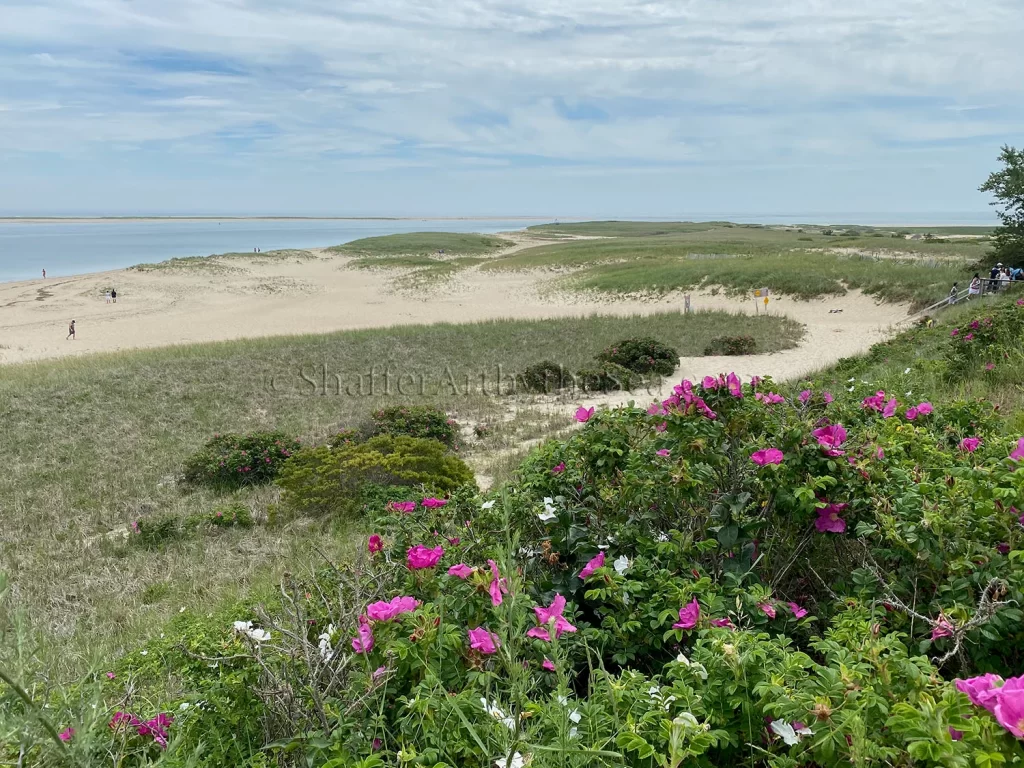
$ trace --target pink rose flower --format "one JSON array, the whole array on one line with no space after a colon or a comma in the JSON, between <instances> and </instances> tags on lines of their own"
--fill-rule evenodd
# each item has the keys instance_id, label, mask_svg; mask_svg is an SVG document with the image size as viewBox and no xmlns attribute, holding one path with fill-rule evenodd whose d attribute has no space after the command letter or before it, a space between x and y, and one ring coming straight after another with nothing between
<instances>
[{"instance_id":1,"label":"pink rose flower","mask_svg":"<svg viewBox=\"0 0 1024 768\"><path fill-rule=\"evenodd\" d=\"M500 646L500 642L495 634L482 627L468 630L471 649L475 650L485 655L490 655L495 653Z\"/></svg>"},{"instance_id":2,"label":"pink rose flower","mask_svg":"<svg viewBox=\"0 0 1024 768\"><path fill-rule=\"evenodd\" d=\"M810 399L813 393L809 390L804 390L799 393L798 399L801 404L806 404Z\"/></svg>"},{"instance_id":3,"label":"pink rose flower","mask_svg":"<svg viewBox=\"0 0 1024 768\"><path fill-rule=\"evenodd\" d=\"M818 517L815 521L815 526L818 532L825 533L843 533L846 529L846 522L843 518L839 517L839 513L843 511L848 505L844 503L842 504L829 504L824 507L817 509L817 513Z\"/></svg>"},{"instance_id":4,"label":"pink rose flower","mask_svg":"<svg viewBox=\"0 0 1024 768\"><path fill-rule=\"evenodd\" d=\"M960 450L965 452L972 453L976 451L982 442L978 437L966 437L960 441L959 446Z\"/></svg>"},{"instance_id":5,"label":"pink rose flower","mask_svg":"<svg viewBox=\"0 0 1024 768\"><path fill-rule=\"evenodd\" d=\"M595 572L598 568L603 567L605 560L605 553L602 551L589 561L581 571L579 575L580 579L585 580Z\"/></svg>"},{"instance_id":6,"label":"pink rose flower","mask_svg":"<svg viewBox=\"0 0 1024 768\"><path fill-rule=\"evenodd\" d=\"M490 559L487 561L491 571L492 579L488 589L492 602L492 606L497 607L503 603L502 593L508 593L505 579L501 577L499 570L494 560Z\"/></svg>"},{"instance_id":7,"label":"pink rose flower","mask_svg":"<svg viewBox=\"0 0 1024 768\"><path fill-rule=\"evenodd\" d=\"M824 450L825 455L835 457L843 455L844 451L840 449L847 439L847 432L841 424L836 424L823 427L813 431L813 435Z\"/></svg>"},{"instance_id":8,"label":"pink rose flower","mask_svg":"<svg viewBox=\"0 0 1024 768\"><path fill-rule=\"evenodd\" d=\"M695 597L691 602L681 608L679 612L679 621L673 625L673 629L680 629L689 630L694 628L698 623L700 616L700 609L698 601Z\"/></svg>"},{"instance_id":9,"label":"pink rose flower","mask_svg":"<svg viewBox=\"0 0 1024 768\"><path fill-rule=\"evenodd\" d=\"M381 538L378 534L374 534L369 537L368 544L368 550L372 555L383 550L383 543Z\"/></svg>"},{"instance_id":10,"label":"pink rose flower","mask_svg":"<svg viewBox=\"0 0 1024 768\"><path fill-rule=\"evenodd\" d=\"M552 468L551 472L556 475L565 472L566 466L564 462L561 462Z\"/></svg>"},{"instance_id":11,"label":"pink rose flower","mask_svg":"<svg viewBox=\"0 0 1024 768\"><path fill-rule=\"evenodd\" d=\"M556 668L553 662L549 659L545 658L542 664L542 668L547 671L551 672L555 672Z\"/></svg>"},{"instance_id":12,"label":"pink rose flower","mask_svg":"<svg viewBox=\"0 0 1024 768\"><path fill-rule=\"evenodd\" d=\"M421 503L423 507L428 508L437 508L444 507L448 503L447 500L434 498L432 497L423 499Z\"/></svg>"},{"instance_id":13,"label":"pink rose flower","mask_svg":"<svg viewBox=\"0 0 1024 768\"><path fill-rule=\"evenodd\" d=\"M955 627L947 617L941 614L931 632L931 639L934 641L943 638L954 636Z\"/></svg>"},{"instance_id":14,"label":"pink rose flower","mask_svg":"<svg viewBox=\"0 0 1024 768\"><path fill-rule=\"evenodd\" d=\"M751 460L756 464L760 466L781 464L784 458L783 452L775 448L768 448L756 452L751 455Z\"/></svg>"},{"instance_id":15,"label":"pink rose flower","mask_svg":"<svg viewBox=\"0 0 1024 768\"><path fill-rule=\"evenodd\" d=\"M408 596L395 596L390 602L379 601L368 605L366 613L369 620L381 622L388 622L400 615L415 611L419 604L418 600Z\"/></svg>"},{"instance_id":16,"label":"pink rose flower","mask_svg":"<svg viewBox=\"0 0 1024 768\"><path fill-rule=\"evenodd\" d=\"M1009 458L1014 461L1017 462L1024 458L1024 437L1020 437L1018 441L1016 448L1010 453Z\"/></svg>"},{"instance_id":17,"label":"pink rose flower","mask_svg":"<svg viewBox=\"0 0 1024 768\"><path fill-rule=\"evenodd\" d=\"M554 639L559 639L564 632L576 632L576 627L570 624L562 615L567 603L563 595L557 594L549 607L535 606L534 610L540 626L532 628L526 633L528 637L542 640L546 642L551 642L553 629Z\"/></svg>"},{"instance_id":18,"label":"pink rose flower","mask_svg":"<svg viewBox=\"0 0 1024 768\"><path fill-rule=\"evenodd\" d=\"M360 654L365 654L370 652L374 646L375 640L372 630L365 615L359 617L358 635L352 639L351 644L355 653Z\"/></svg>"},{"instance_id":19,"label":"pink rose flower","mask_svg":"<svg viewBox=\"0 0 1024 768\"><path fill-rule=\"evenodd\" d=\"M973 678L955 680L955 687L961 692L967 695L973 705L985 708L991 713L995 706L994 694L997 684L1002 685L1003 679L999 676L991 673L987 673Z\"/></svg>"},{"instance_id":20,"label":"pink rose flower","mask_svg":"<svg viewBox=\"0 0 1024 768\"><path fill-rule=\"evenodd\" d=\"M431 568L437 565L443 555L444 550L440 545L434 548L429 548L422 545L417 545L407 550L407 565L410 570L415 570Z\"/></svg>"},{"instance_id":21,"label":"pink rose flower","mask_svg":"<svg viewBox=\"0 0 1024 768\"><path fill-rule=\"evenodd\" d=\"M463 580L467 579L472 574L474 569L465 564L460 563L451 567L447 571L448 575L454 576Z\"/></svg>"},{"instance_id":22,"label":"pink rose flower","mask_svg":"<svg viewBox=\"0 0 1024 768\"><path fill-rule=\"evenodd\" d=\"M587 408L582 406L580 406L574 414L576 421L581 423L585 423L591 419L595 412L594 407Z\"/></svg>"},{"instance_id":23,"label":"pink rose flower","mask_svg":"<svg viewBox=\"0 0 1024 768\"><path fill-rule=\"evenodd\" d=\"M762 603L757 606L767 616L771 619L775 619L777 614L775 607L770 603Z\"/></svg>"},{"instance_id":24,"label":"pink rose flower","mask_svg":"<svg viewBox=\"0 0 1024 768\"><path fill-rule=\"evenodd\" d=\"M736 398L741 398L743 397L741 380L737 377L735 373L730 373L727 377L726 382L729 393Z\"/></svg>"},{"instance_id":25,"label":"pink rose flower","mask_svg":"<svg viewBox=\"0 0 1024 768\"><path fill-rule=\"evenodd\" d=\"M391 502L388 506L391 510L406 514L413 512L416 508L416 502L412 501L404 501L402 502Z\"/></svg>"},{"instance_id":26,"label":"pink rose flower","mask_svg":"<svg viewBox=\"0 0 1024 768\"><path fill-rule=\"evenodd\" d=\"M808 611L792 601L787 603L795 618L800 619L804 617L808 614Z\"/></svg>"}]
</instances>

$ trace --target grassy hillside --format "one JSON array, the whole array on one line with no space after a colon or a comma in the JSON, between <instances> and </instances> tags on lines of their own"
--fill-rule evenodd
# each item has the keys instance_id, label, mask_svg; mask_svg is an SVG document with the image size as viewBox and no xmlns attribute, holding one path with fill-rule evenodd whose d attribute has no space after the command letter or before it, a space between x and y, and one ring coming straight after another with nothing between
<instances>
[{"instance_id":1,"label":"grassy hillside","mask_svg":"<svg viewBox=\"0 0 1024 768\"><path fill-rule=\"evenodd\" d=\"M197 345L5 367L0 382L0 441L5 447L5 470L0 477L0 561L15 585L16 605L27 609L33 628L49 645L57 674L85 665L86 651L115 653L157 630L163 620L186 605L214 605L224 597L272 579L287 560L320 545L335 554L345 551L347 536L325 536L322 526L305 521L285 528L230 529L211 539L182 541L154 551L124 545L123 536L132 520L152 514L184 515L206 512L224 499L208 491L185 493L174 482L183 460L215 433L275 428L314 442L360 421L382 404L422 402L439 405L465 424L493 424L488 436L469 446L468 454L514 452L521 443L570 424L566 412L556 419L519 401L515 419L509 419L508 403L476 392L482 373L493 391L499 374L506 377L547 357L575 369L616 339L651 334L687 355L701 354L709 338L725 333L751 333L766 352L791 346L802 332L799 325L783 318L669 313L645 317L606 317L411 327ZM247 491L239 497L260 516L275 499L272 491ZM384 392L383 371L390 370L390 396Z\"/></svg>"},{"instance_id":2,"label":"grassy hillside","mask_svg":"<svg viewBox=\"0 0 1024 768\"><path fill-rule=\"evenodd\" d=\"M328 250L348 254L371 256L420 255L432 255L441 250L450 255L475 256L493 253L511 245L509 241L498 237L469 233L427 232L416 232L361 239L329 248Z\"/></svg>"},{"instance_id":3,"label":"grassy hillside","mask_svg":"<svg viewBox=\"0 0 1024 768\"><path fill-rule=\"evenodd\" d=\"M980 347L980 341L976 361L962 369L951 365L952 353L971 330L971 323L984 323L1008 306L1014 306L1024 293L1016 287L1004 295L966 302L937 313L930 324L922 324L872 348L867 355L845 360L814 377L815 384L837 391L852 387L858 392L868 387L885 389L898 395L916 391L930 398L936 403L982 399L993 402L1007 418L1006 428L1013 433L1024 431L1024 352L1017 345Z\"/></svg>"},{"instance_id":4,"label":"grassy hillside","mask_svg":"<svg viewBox=\"0 0 1024 768\"><path fill-rule=\"evenodd\" d=\"M532 231L584 235L601 235L603 239L580 240L542 245L490 261L485 270L552 269L572 271L565 281L567 287L616 293L671 290L718 286L737 293L761 287L803 298L843 293L850 288L859 288L889 301L909 301L923 306L946 295L952 282L968 279L971 267L984 257L987 241L976 239L947 240L943 238L912 240L890 233L860 228L849 234L825 228L775 228L717 223L679 223L596 222L539 227Z\"/></svg>"}]
</instances>

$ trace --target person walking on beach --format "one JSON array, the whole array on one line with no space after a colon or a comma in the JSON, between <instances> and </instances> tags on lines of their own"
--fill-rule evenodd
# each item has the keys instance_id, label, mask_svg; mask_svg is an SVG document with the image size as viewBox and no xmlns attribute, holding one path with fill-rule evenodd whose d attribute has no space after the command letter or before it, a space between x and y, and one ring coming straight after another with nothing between
<instances>
[{"instance_id":1,"label":"person walking on beach","mask_svg":"<svg viewBox=\"0 0 1024 768\"><path fill-rule=\"evenodd\" d=\"M110 305L111 301L111 292L112 291L108 290L105 293L105 303Z\"/></svg>"},{"instance_id":2,"label":"person walking on beach","mask_svg":"<svg viewBox=\"0 0 1024 768\"><path fill-rule=\"evenodd\" d=\"M958 283L954 282L950 290L948 298L948 304L952 305L956 303L958 295Z\"/></svg>"},{"instance_id":3,"label":"person walking on beach","mask_svg":"<svg viewBox=\"0 0 1024 768\"><path fill-rule=\"evenodd\" d=\"M46 277L46 270L44 269L42 269L42 278L45 279Z\"/></svg>"},{"instance_id":4,"label":"person walking on beach","mask_svg":"<svg viewBox=\"0 0 1024 768\"><path fill-rule=\"evenodd\" d=\"M116 289L112 289L111 292L111 296L113 304L114 303L116 303L117 299L117 294Z\"/></svg>"},{"instance_id":5,"label":"person walking on beach","mask_svg":"<svg viewBox=\"0 0 1024 768\"><path fill-rule=\"evenodd\" d=\"M75 320L71 320L69 326L69 332L66 340L70 339L75 340L76 338L76 324Z\"/></svg>"}]
</instances>

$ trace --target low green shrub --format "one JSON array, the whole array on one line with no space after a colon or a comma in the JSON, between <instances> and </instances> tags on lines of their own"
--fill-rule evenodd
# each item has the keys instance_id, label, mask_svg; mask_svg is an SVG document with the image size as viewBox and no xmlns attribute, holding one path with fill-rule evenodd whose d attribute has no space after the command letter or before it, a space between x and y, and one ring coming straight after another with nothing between
<instances>
[{"instance_id":1,"label":"low green shrub","mask_svg":"<svg viewBox=\"0 0 1024 768\"><path fill-rule=\"evenodd\" d=\"M741 335L737 336L728 336L716 337L709 342L704 351L704 355L720 355L731 356L755 354L757 350L756 340L752 336Z\"/></svg>"},{"instance_id":2,"label":"low green shrub","mask_svg":"<svg viewBox=\"0 0 1024 768\"><path fill-rule=\"evenodd\" d=\"M215 528L228 528L232 527L249 528L255 524L250 507L241 501L234 501L229 503L217 506L204 516L204 521Z\"/></svg>"},{"instance_id":3,"label":"low green shrub","mask_svg":"<svg viewBox=\"0 0 1024 768\"><path fill-rule=\"evenodd\" d=\"M281 432L253 432L242 435L230 433L215 436L185 462L183 474L185 482L194 485L202 485L225 490L269 483L274 479L283 463L302 446L299 441Z\"/></svg>"},{"instance_id":4,"label":"low green shrub","mask_svg":"<svg viewBox=\"0 0 1024 768\"><path fill-rule=\"evenodd\" d=\"M157 513L159 514L148 515L132 522L131 527L132 532L131 539L140 545L147 548L157 548L173 541L179 540L188 536L191 528L181 517L168 513Z\"/></svg>"},{"instance_id":5,"label":"low green shrub","mask_svg":"<svg viewBox=\"0 0 1024 768\"><path fill-rule=\"evenodd\" d=\"M392 435L435 440L450 448L457 448L459 432L458 424L443 411L429 406L392 406L372 412L371 421L370 436Z\"/></svg>"},{"instance_id":6,"label":"low green shrub","mask_svg":"<svg viewBox=\"0 0 1024 768\"><path fill-rule=\"evenodd\" d=\"M620 365L604 361L594 368L587 368L578 370L575 381L576 387L583 392L606 392L624 390L629 390L645 381L644 377Z\"/></svg>"},{"instance_id":7,"label":"low green shrub","mask_svg":"<svg viewBox=\"0 0 1024 768\"><path fill-rule=\"evenodd\" d=\"M183 517L170 513L158 513L144 516L132 522L130 539L143 547L154 548L198 534L210 533L217 530L235 527L244 528L251 528L255 523L251 510L244 502L238 500L215 506L207 512L192 514Z\"/></svg>"},{"instance_id":8,"label":"low green shrub","mask_svg":"<svg viewBox=\"0 0 1024 768\"><path fill-rule=\"evenodd\" d=\"M551 393L562 389L572 383L572 375L562 365L549 360L545 360L527 367L518 377L523 387L528 391L538 393Z\"/></svg>"},{"instance_id":9,"label":"low green shrub","mask_svg":"<svg viewBox=\"0 0 1024 768\"><path fill-rule=\"evenodd\" d=\"M671 375L679 365L679 355L677 350L649 337L638 337L621 340L596 355L596 359L602 363L609 363L617 365L636 373L647 374Z\"/></svg>"},{"instance_id":10,"label":"low green shrub","mask_svg":"<svg viewBox=\"0 0 1024 768\"><path fill-rule=\"evenodd\" d=\"M358 502L360 492L365 485L386 486L424 487L429 493L448 493L473 481L473 473L462 460L448 452L445 445L437 440L402 436L380 435L364 442L309 448L299 451L283 468L276 482L283 492L282 503L296 512L322 514L352 513Z\"/></svg>"}]
</instances>

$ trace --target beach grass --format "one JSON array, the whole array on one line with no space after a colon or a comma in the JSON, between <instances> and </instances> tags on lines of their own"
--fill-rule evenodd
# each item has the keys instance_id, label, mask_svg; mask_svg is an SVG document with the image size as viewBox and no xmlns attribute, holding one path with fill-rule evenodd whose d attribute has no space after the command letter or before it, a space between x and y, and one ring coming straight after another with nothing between
<instances>
[{"instance_id":1,"label":"beach grass","mask_svg":"<svg viewBox=\"0 0 1024 768\"><path fill-rule=\"evenodd\" d=\"M127 268L131 270L143 272L167 270L184 270L199 269L211 271L229 271L230 267L223 262L239 259L245 259L255 263L288 260L306 260L314 258L313 254L307 250L293 249L280 249L271 251L257 253L253 252L230 252L205 256L178 257L155 263L143 263Z\"/></svg>"},{"instance_id":2,"label":"beach grass","mask_svg":"<svg viewBox=\"0 0 1024 768\"><path fill-rule=\"evenodd\" d=\"M430 232L414 232L361 239L328 248L329 251L360 256L399 256L434 255L443 250L446 255L475 256L493 254L512 245L510 241L499 237L470 233Z\"/></svg>"},{"instance_id":3,"label":"beach grass","mask_svg":"<svg viewBox=\"0 0 1024 768\"><path fill-rule=\"evenodd\" d=\"M802 299L841 294L856 288L888 301L926 305L945 296L954 281L965 282L978 262L986 257L987 245L980 240L913 240L860 229L854 234L826 234L827 228L808 230L722 224L682 224L677 227L633 222L600 223L562 226L570 233L593 235L603 232L613 233L603 238L544 244L492 260L482 268L493 270L539 269L561 271L567 275L563 281L564 288L619 293L655 293L717 287L738 295L761 287Z\"/></svg>"},{"instance_id":4,"label":"beach grass","mask_svg":"<svg viewBox=\"0 0 1024 768\"><path fill-rule=\"evenodd\" d=\"M785 318L706 313L625 317L600 316L538 321L507 321L403 327L181 346L5 366L0 381L0 441L5 447L5 470L0 477L0 562L14 584L12 610L24 610L51 677L69 679L100 658L110 658L151 635L182 608L212 609L227 599L271 584L289 563L312 557L317 548L342 559L359 532L357 522L296 520L285 525L226 530L215 536L174 541L154 550L125 541L131 522L147 516L205 514L225 499L208 490L184 491L176 481L183 461L215 433L277 428L313 444L363 420L371 410L386 404L425 403L443 408L467 427L466 459L488 472L501 474L532 441L572 425L573 402L557 415L497 393L501 379L545 358L575 369L590 364L594 353L620 338L646 334L677 347L682 355L699 355L711 337L727 334L752 334L765 352L791 347L802 335L802 326ZM236 496L262 520L277 497L272 488L246 490ZM487 437L473 440L472 426L488 424Z\"/></svg>"}]
</instances>

